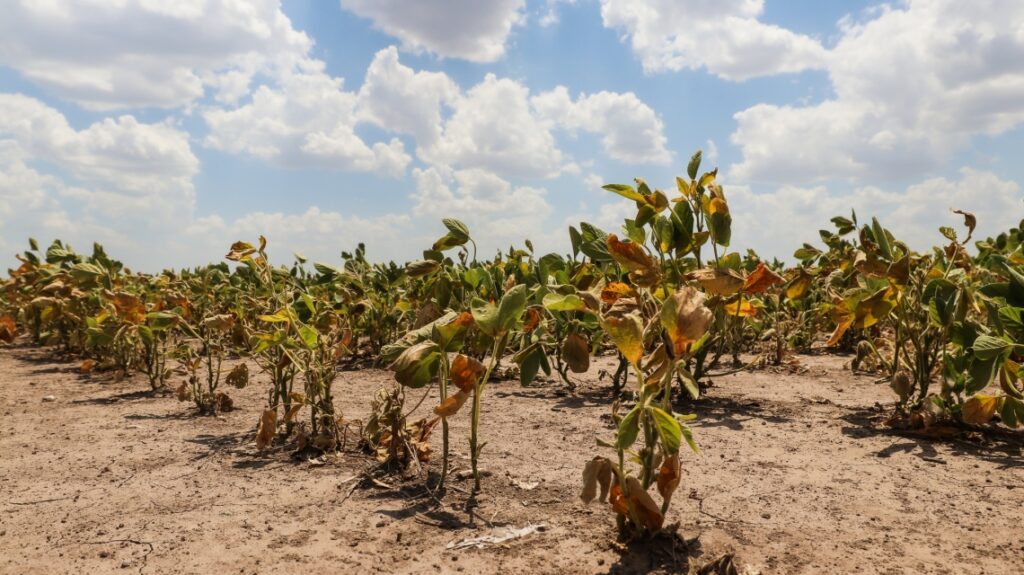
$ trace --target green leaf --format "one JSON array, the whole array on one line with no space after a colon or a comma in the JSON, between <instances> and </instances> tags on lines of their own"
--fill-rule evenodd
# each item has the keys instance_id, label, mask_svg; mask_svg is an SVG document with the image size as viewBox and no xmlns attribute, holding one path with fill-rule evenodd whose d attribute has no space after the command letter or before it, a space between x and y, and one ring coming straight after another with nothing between
<instances>
[{"instance_id":1,"label":"green leaf","mask_svg":"<svg viewBox=\"0 0 1024 575\"><path fill-rule=\"evenodd\" d=\"M991 360L1005 353L1013 347L1013 343L1005 339L995 337L988 335L980 335L974 342L973 348L974 354L978 359L985 360Z\"/></svg>"},{"instance_id":2,"label":"green leaf","mask_svg":"<svg viewBox=\"0 0 1024 575\"><path fill-rule=\"evenodd\" d=\"M872 232L875 242L878 246L881 253L887 260L891 261L893 260L893 256L885 230L876 218L872 218Z\"/></svg>"},{"instance_id":3,"label":"green leaf","mask_svg":"<svg viewBox=\"0 0 1024 575\"><path fill-rule=\"evenodd\" d=\"M669 454L674 454L678 452L681 444L681 437L682 433L680 424L672 415L657 407L649 407L648 410L652 416L654 421L663 445Z\"/></svg>"},{"instance_id":4,"label":"green leaf","mask_svg":"<svg viewBox=\"0 0 1024 575\"><path fill-rule=\"evenodd\" d=\"M530 353L523 357L520 363L520 382L522 386L527 386L533 382L539 371L541 363L541 359L544 355L543 351L539 346Z\"/></svg>"},{"instance_id":5,"label":"green leaf","mask_svg":"<svg viewBox=\"0 0 1024 575\"><path fill-rule=\"evenodd\" d=\"M687 172L691 180L695 180L700 167L702 155L702 150L697 150L693 155L688 163Z\"/></svg>"},{"instance_id":6,"label":"green leaf","mask_svg":"<svg viewBox=\"0 0 1024 575\"><path fill-rule=\"evenodd\" d=\"M446 218L441 221L449 231L447 234L439 239L433 244L432 249L436 251L445 251L449 249L463 245L469 241L470 237L469 231L467 226L459 220L451 218Z\"/></svg>"},{"instance_id":7,"label":"green leaf","mask_svg":"<svg viewBox=\"0 0 1024 575\"><path fill-rule=\"evenodd\" d=\"M984 389L994 381L996 375L999 367L1002 363L1001 359L997 356L992 358L984 359L975 358L971 363L968 374L965 390L967 394L972 395Z\"/></svg>"},{"instance_id":8,"label":"green leaf","mask_svg":"<svg viewBox=\"0 0 1024 575\"><path fill-rule=\"evenodd\" d=\"M619 426L616 438L616 445L618 449L625 450L631 447L635 441L639 432L639 419L641 412L641 407L638 403L622 420Z\"/></svg>"},{"instance_id":9,"label":"green leaf","mask_svg":"<svg viewBox=\"0 0 1024 575\"><path fill-rule=\"evenodd\" d=\"M515 286L504 295L499 303L497 317L498 327L499 333L504 333L512 329L518 321L525 309L527 301L527 290L525 285L520 284Z\"/></svg>"}]
</instances>

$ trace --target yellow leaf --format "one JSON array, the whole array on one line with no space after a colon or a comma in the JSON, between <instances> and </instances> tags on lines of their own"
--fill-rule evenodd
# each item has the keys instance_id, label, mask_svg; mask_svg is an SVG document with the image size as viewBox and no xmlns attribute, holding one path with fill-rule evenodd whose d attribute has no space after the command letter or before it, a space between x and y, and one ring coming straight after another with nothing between
<instances>
[{"instance_id":1,"label":"yellow leaf","mask_svg":"<svg viewBox=\"0 0 1024 575\"><path fill-rule=\"evenodd\" d=\"M962 418L965 423L982 425L987 423L992 420L998 407L999 402L997 397L983 394L977 394L965 402L962 411Z\"/></svg>"}]
</instances>

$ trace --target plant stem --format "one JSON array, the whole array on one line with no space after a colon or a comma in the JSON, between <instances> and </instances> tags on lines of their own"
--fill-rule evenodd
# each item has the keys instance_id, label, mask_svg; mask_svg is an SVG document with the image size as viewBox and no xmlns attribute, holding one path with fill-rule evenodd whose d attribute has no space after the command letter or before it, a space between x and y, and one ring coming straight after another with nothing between
<instances>
[{"instance_id":1,"label":"plant stem","mask_svg":"<svg viewBox=\"0 0 1024 575\"><path fill-rule=\"evenodd\" d=\"M500 355L505 336L505 334L495 338L488 367L482 379L477 384L474 390L470 443L472 472L474 477L474 491L478 491L482 488L478 466L479 444L478 432L481 408L481 396Z\"/></svg>"}]
</instances>

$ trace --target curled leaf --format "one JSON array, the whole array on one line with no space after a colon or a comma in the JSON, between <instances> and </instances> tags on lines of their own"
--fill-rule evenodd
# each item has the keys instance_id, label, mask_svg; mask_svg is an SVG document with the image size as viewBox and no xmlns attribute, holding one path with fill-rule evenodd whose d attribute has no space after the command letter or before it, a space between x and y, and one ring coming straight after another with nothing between
<instances>
[{"instance_id":1,"label":"curled leaf","mask_svg":"<svg viewBox=\"0 0 1024 575\"><path fill-rule=\"evenodd\" d=\"M619 350L630 363L636 366L644 354L643 333L643 327L641 318L635 301L630 298L621 298L604 314L602 325L605 331L613 341Z\"/></svg>"},{"instance_id":2,"label":"curled leaf","mask_svg":"<svg viewBox=\"0 0 1024 575\"><path fill-rule=\"evenodd\" d=\"M461 391L466 392L474 391L476 385L486 369L484 365L474 358L459 354L455 358L452 362L450 370L452 383Z\"/></svg>"},{"instance_id":3,"label":"curled leaf","mask_svg":"<svg viewBox=\"0 0 1024 575\"><path fill-rule=\"evenodd\" d=\"M679 486L681 478L681 464L678 452L665 459L660 468L657 477L657 489L663 500L667 505L671 500L672 496Z\"/></svg>"},{"instance_id":4,"label":"curled leaf","mask_svg":"<svg viewBox=\"0 0 1024 575\"><path fill-rule=\"evenodd\" d=\"M583 472L583 489L580 496L583 503L589 503L595 499L598 495L598 487L600 487L600 494L598 500L603 502L607 498L612 478L612 466L611 461L604 457L596 457L590 461L586 465Z\"/></svg>"},{"instance_id":5,"label":"curled leaf","mask_svg":"<svg viewBox=\"0 0 1024 575\"><path fill-rule=\"evenodd\" d=\"M277 413L276 409L265 409L261 416L256 438L256 448L261 451L270 445L276 432Z\"/></svg>"},{"instance_id":6,"label":"curled leaf","mask_svg":"<svg viewBox=\"0 0 1024 575\"><path fill-rule=\"evenodd\" d=\"M732 269L728 268L704 268L693 272L692 277L697 280L708 294L714 295L727 296L737 293L743 287L745 280L739 273Z\"/></svg>"},{"instance_id":7,"label":"curled leaf","mask_svg":"<svg viewBox=\"0 0 1024 575\"><path fill-rule=\"evenodd\" d=\"M443 417L449 417L457 413L466 402L473 392L460 390L458 392L448 397L439 405L433 410L436 415Z\"/></svg>"},{"instance_id":8,"label":"curled leaf","mask_svg":"<svg viewBox=\"0 0 1024 575\"><path fill-rule=\"evenodd\" d=\"M440 361L440 349L435 342L427 340L407 348L388 368L395 372L395 379L404 386L412 388L420 388L427 384L437 373Z\"/></svg>"},{"instance_id":9,"label":"curled leaf","mask_svg":"<svg viewBox=\"0 0 1024 575\"><path fill-rule=\"evenodd\" d=\"M240 363L232 369L226 377L225 382L233 387L240 389L244 388L248 384L249 378L249 371L246 363Z\"/></svg>"},{"instance_id":10,"label":"curled leaf","mask_svg":"<svg viewBox=\"0 0 1024 575\"><path fill-rule=\"evenodd\" d=\"M235 317L231 314L222 314L207 317L203 321L203 325L209 329L214 331L225 332L230 332L234 325L235 321Z\"/></svg>"},{"instance_id":11,"label":"curled leaf","mask_svg":"<svg viewBox=\"0 0 1024 575\"><path fill-rule=\"evenodd\" d=\"M607 241L609 252L615 261L627 269L630 273L630 277L639 287L650 287L657 284L660 280L660 272L655 262L641 244L633 242L621 242L615 234L609 234Z\"/></svg>"},{"instance_id":12,"label":"curled leaf","mask_svg":"<svg viewBox=\"0 0 1024 575\"><path fill-rule=\"evenodd\" d=\"M762 293L775 286L783 283L783 278L766 266L763 262L759 262L756 269L745 279L742 291L747 294L757 294Z\"/></svg>"},{"instance_id":13,"label":"curled leaf","mask_svg":"<svg viewBox=\"0 0 1024 575\"><path fill-rule=\"evenodd\" d=\"M713 319L713 314L705 305L706 298L703 293L690 286L684 286L666 299L663 305L660 318L662 324L674 349L675 356L680 356L686 352L691 344L699 340L707 331Z\"/></svg>"}]
</instances>

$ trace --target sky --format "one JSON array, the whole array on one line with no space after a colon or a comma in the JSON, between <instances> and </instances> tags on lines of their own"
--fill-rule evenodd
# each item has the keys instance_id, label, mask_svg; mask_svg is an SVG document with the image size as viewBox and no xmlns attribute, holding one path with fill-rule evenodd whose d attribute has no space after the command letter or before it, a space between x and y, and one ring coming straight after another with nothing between
<instances>
[{"instance_id":1,"label":"sky","mask_svg":"<svg viewBox=\"0 0 1024 575\"><path fill-rule=\"evenodd\" d=\"M442 217L466 221L483 255L531 240L540 253L569 250L567 227L586 220L614 233L636 211L632 203L601 189L604 183L629 183L638 176L675 197L674 182L695 150L703 150L705 169L716 167L734 218L732 248L785 258L804 242L819 243L817 232L835 215L873 216L917 250L942 242L937 227L958 224L953 208L976 213L981 236L996 234L1024 219L1024 129L1024 3L1017 0L911 0L892 2L794 0L410 0L5 0L0 27L0 266L10 267L31 236L46 244L56 237L85 252L96 242L137 270L150 271L220 261L231 242L266 236L272 261L289 264L296 252L313 261L335 262L362 241L371 260L414 260L443 232Z\"/></svg>"}]
</instances>

